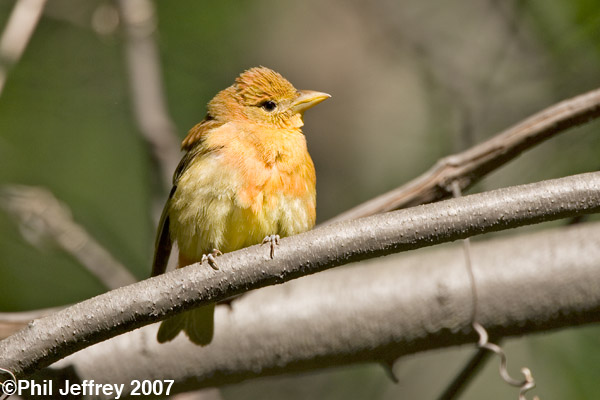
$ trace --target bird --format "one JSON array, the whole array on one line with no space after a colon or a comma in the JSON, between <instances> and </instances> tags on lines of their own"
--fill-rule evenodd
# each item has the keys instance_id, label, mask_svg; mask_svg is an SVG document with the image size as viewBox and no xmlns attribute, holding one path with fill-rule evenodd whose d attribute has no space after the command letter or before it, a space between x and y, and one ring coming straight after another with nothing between
<instances>
[{"instance_id":1,"label":"bird","mask_svg":"<svg viewBox=\"0 0 600 400\"><path fill-rule=\"evenodd\" d=\"M316 217L316 172L302 131L304 111L332 96L326 93L309 90L298 90L279 73L262 66L248 69L240 74L231 86L217 93L208 104L206 117L188 132L181 145L184 154L174 173L172 189L164 207L158 226L152 270L152 276L164 274L174 242L179 250L177 269L206 260L212 268L219 269L215 256L257 244L271 244L270 258L274 257L274 250L280 238L308 231L314 226ZM182 330L195 345L206 346L212 341L214 333L214 303L181 313L162 322L157 333L158 342L163 343L173 340Z\"/></svg>"}]
</instances>

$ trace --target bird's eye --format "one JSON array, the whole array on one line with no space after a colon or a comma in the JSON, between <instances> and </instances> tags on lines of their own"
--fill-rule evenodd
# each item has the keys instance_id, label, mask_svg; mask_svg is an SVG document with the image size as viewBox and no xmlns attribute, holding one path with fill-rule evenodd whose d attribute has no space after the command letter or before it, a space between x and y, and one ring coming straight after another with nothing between
<instances>
[{"instance_id":1,"label":"bird's eye","mask_svg":"<svg viewBox=\"0 0 600 400\"><path fill-rule=\"evenodd\" d=\"M274 101L268 100L260 104L261 107L268 112L272 112L276 107L277 105Z\"/></svg>"}]
</instances>

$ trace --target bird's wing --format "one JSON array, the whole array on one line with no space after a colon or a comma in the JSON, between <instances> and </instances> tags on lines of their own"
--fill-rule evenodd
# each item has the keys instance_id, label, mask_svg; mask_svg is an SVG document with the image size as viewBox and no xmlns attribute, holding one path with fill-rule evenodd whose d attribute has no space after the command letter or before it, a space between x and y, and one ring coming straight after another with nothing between
<instances>
[{"instance_id":1,"label":"bird's wing","mask_svg":"<svg viewBox=\"0 0 600 400\"><path fill-rule=\"evenodd\" d=\"M162 212L158 227L155 245L155 250L151 276L156 276L164 273L167 267L168 261L172 248L173 243L170 233L170 223L169 219L170 203L173 196L177 189L177 185L180 178L189 167L195 157L201 156L202 153L206 153L207 149L203 146L201 140L185 154L175 171L173 179L173 185L168 199Z\"/></svg>"},{"instance_id":2,"label":"bird's wing","mask_svg":"<svg viewBox=\"0 0 600 400\"><path fill-rule=\"evenodd\" d=\"M172 249L172 241L169 230L169 212L171 199L177 187L175 184L171 190L171 192L162 212L158 227L157 236L155 244L155 250L151 276L156 276L165 272L170 254Z\"/></svg>"},{"instance_id":3,"label":"bird's wing","mask_svg":"<svg viewBox=\"0 0 600 400\"><path fill-rule=\"evenodd\" d=\"M216 119L208 113L203 121L191 128L187 135L184 139L182 143L182 149L188 151L197 146L203 140L205 136L209 131L217 128L223 125L224 122Z\"/></svg>"}]
</instances>

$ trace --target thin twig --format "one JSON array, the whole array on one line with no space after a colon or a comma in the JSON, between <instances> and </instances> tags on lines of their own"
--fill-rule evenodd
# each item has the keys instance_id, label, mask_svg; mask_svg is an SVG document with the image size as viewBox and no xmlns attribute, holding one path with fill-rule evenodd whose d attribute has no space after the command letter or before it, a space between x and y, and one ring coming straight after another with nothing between
<instances>
[{"instance_id":1,"label":"thin twig","mask_svg":"<svg viewBox=\"0 0 600 400\"><path fill-rule=\"evenodd\" d=\"M471 243L469 238L462 240L465 262L465 266L468 273L471 291L472 303L471 324L473 328L479 336L478 345L479 350L463 368L463 369L442 394L439 400L450 400L456 398L464 389L469 381L473 378L474 374L481 370L481 365L489 359L483 355L481 351L496 353L500 358L499 372L503 380L510 385L520 388L519 395L519 400L526 400L524 396L527 391L535 388L535 383L529 368L522 368L522 372L524 376L524 380L520 381L511 377L507 369L507 358L505 353L499 345L490 342L488 333L484 326L478 322L478 312L479 302L477 290L477 284L473 269L471 253ZM452 181L451 188L454 198L462 197L462 193L459 185L457 181Z\"/></svg>"},{"instance_id":2,"label":"thin twig","mask_svg":"<svg viewBox=\"0 0 600 400\"><path fill-rule=\"evenodd\" d=\"M162 76L157 47L154 39L157 23L153 4L148 0L118 0L118 5L125 29L125 48L131 95L136 120L142 135L150 145L159 166L165 187L170 188L174 171L181 157L180 152L179 140L173 123L168 113L162 81Z\"/></svg>"},{"instance_id":3,"label":"thin twig","mask_svg":"<svg viewBox=\"0 0 600 400\"><path fill-rule=\"evenodd\" d=\"M486 348L479 348L467 363L463 367L458 375L453 379L449 385L440 396L438 400L452 400L458 397L464 390L474 377L481 369L485 363L490 359L491 354ZM472 303L471 318L470 320L472 325L477 319L478 309L478 300L477 287L472 265L471 248L470 240L467 238L462 241L463 253L470 286ZM463 196L460 187L457 181L453 181L451 186L453 197L457 198Z\"/></svg>"},{"instance_id":4,"label":"thin twig","mask_svg":"<svg viewBox=\"0 0 600 400\"><path fill-rule=\"evenodd\" d=\"M46 2L46 0L18 0L15 5L0 39L0 95L2 94L6 81L9 69L19 61L38 23Z\"/></svg>"},{"instance_id":5,"label":"thin twig","mask_svg":"<svg viewBox=\"0 0 600 400\"><path fill-rule=\"evenodd\" d=\"M420 204L428 203L449 197L451 193L450 184L454 181L458 181L460 188L464 190L481 180L485 175L513 159L524 151L561 132L600 116L600 88L590 92L556 104L534 115L511 128L476 146L465 151L441 159L429 170L417 178L398 188L368 201L329 220L325 224L343 220L353 219Z\"/></svg>"},{"instance_id":6,"label":"thin twig","mask_svg":"<svg viewBox=\"0 0 600 400\"><path fill-rule=\"evenodd\" d=\"M15 218L24 237L37 248L48 244L55 245L73 257L109 289L113 289L133 283L138 280L87 232L83 227L75 222L68 207L55 198L52 193L43 188L13 185L0 188L0 207L4 208L11 217Z\"/></svg>"},{"instance_id":7,"label":"thin twig","mask_svg":"<svg viewBox=\"0 0 600 400\"><path fill-rule=\"evenodd\" d=\"M336 224L282 239L275 259L270 259L264 248L258 245L219 256L219 272L198 263L97 296L42 319L0 342L0 365L18 374L29 373L83 348L128 331L193 308L226 299L249 290L280 283L347 263L447 242L485 233L588 213L600 212L600 171L532 184L502 189Z\"/></svg>"}]
</instances>

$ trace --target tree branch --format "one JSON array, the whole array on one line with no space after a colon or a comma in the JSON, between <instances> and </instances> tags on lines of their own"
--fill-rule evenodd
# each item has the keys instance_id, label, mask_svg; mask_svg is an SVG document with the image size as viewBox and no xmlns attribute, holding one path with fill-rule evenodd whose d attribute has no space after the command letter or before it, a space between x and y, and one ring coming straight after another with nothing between
<instances>
[{"instance_id":1,"label":"tree branch","mask_svg":"<svg viewBox=\"0 0 600 400\"><path fill-rule=\"evenodd\" d=\"M18 0L15 5L5 28L0 39L0 96L4 88L9 69L19 61L38 23L47 0Z\"/></svg>"},{"instance_id":2,"label":"tree branch","mask_svg":"<svg viewBox=\"0 0 600 400\"><path fill-rule=\"evenodd\" d=\"M474 342L475 336L470 329L471 295L461 247L454 247L381 259L350 268L341 268L250 293L232 304L232 309L226 306L217 306L215 339L211 345L200 349L182 336L167 345L156 342L156 324L117 337L74 354L54 365L56 375L62 370L75 370L80 381L85 379L128 386L131 379L174 379L176 391L229 384L252 378L365 362L391 362L401 356L427 350ZM592 223L477 243L472 246L475 275L480 289L480 320L494 337L526 334L539 331L600 321L600 275L600 223Z\"/></svg>"},{"instance_id":3,"label":"tree branch","mask_svg":"<svg viewBox=\"0 0 600 400\"><path fill-rule=\"evenodd\" d=\"M451 400L458 399L459 397L468 386L468 385L491 357L494 353L485 348L479 348L461 369L459 374L452 380L450 384L438 398L438 400ZM497 340L494 343L499 344Z\"/></svg>"},{"instance_id":4,"label":"tree branch","mask_svg":"<svg viewBox=\"0 0 600 400\"><path fill-rule=\"evenodd\" d=\"M56 312L64 308L64 306L59 307L54 307L30 311L16 312L0 312L0 339L3 339L13 334L27 325L31 321Z\"/></svg>"},{"instance_id":5,"label":"tree branch","mask_svg":"<svg viewBox=\"0 0 600 400\"><path fill-rule=\"evenodd\" d=\"M73 220L70 209L56 198L51 192L43 188L17 185L0 186L0 207L4 208L10 216L16 220L24 237L34 246L40 247L45 243L54 244L74 258L110 290L136 282L136 278L102 246L80 225Z\"/></svg>"},{"instance_id":6,"label":"tree branch","mask_svg":"<svg viewBox=\"0 0 600 400\"><path fill-rule=\"evenodd\" d=\"M117 4L123 19L125 31L125 46L131 95L137 123L143 136L151 146L154 157L158 163L165 187L171 188L173 172L177 166L181 157L179 146L179 140L167 109L162 81L160 64L157 47L154 38L157 23L153 3L148 0L118 0Z\"/></svg>"},{"instance_id":7,"label":"tree branch","mask_svg":"<svg viewBox=\"0 0 600 400\"><path fill-rule=\"evenodd\" d=\"M448 156L439 160L430 170L402 186L359 205L331 219L327 223L359 218L393 210L431 202L450 197L453 193L448 184L454 181L458 181L463 191L477 182L490 172L518 156L523 152L556 134L600 116L600 88L558 103L532 116L516 125L484 142L463 152Z\"/></svg>"},{"instance_id":8,"label":"tree branch","mask_svg":"<svg viewBox=\"0 0 600 400\"><path fill-rule=\"evenodd\" d=\"M492 191L357 220L329 225L304 234L282 239L275 258L271 259L264 247L255 246L219 256L219 271L197 264L121 288L82 302L44 318L34 321L24 329L0 342L0 366L20 375L31 373L83 348L190 308L220 300L254 289L282 282L351 262L419 248L480 234L582 214L600 211L600 172L596 172Z\"/></svg>"}]
</instances>

